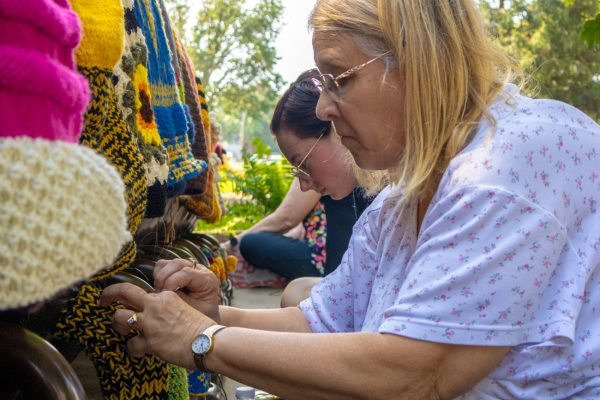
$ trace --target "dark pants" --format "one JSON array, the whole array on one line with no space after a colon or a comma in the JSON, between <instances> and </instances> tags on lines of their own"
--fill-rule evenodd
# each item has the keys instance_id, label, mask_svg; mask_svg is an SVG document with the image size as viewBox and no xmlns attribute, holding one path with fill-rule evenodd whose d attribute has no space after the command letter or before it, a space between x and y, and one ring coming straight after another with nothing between
<instances>
[{"instance_id":1,"label":"dark pants","mask_svg":"<svg viewBox=\"0 0 600 400\"><path fill-rule=\"evenodd\" d=\"M240 242L240 251L245 260L257 268L267 269L280 275L290 280L300 277L312 276L317 277L321 275L313 265L311 261L311 253L309 247L305 242L297 240L278 234L270 232L247 233Z\"/></svg>"}]
</instances>

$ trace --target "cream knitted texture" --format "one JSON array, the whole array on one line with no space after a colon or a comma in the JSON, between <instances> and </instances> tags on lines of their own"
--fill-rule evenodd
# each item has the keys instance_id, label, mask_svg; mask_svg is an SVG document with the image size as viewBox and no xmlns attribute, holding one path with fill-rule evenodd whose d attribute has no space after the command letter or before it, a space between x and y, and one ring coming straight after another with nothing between
<instances>
[{"instance_id":1,"label":"cream knitted texture","mask_svg":"<svg viewBox=\"0 0 600 400\"><path fill-rule=\"evenodd\" d=\"M49 298L58 291L76 282L89 277L101 269L111 265L123 245L131 239L127 226L124 187L119 174L104 158L86 147L76 144L21 137L0 139L0 174L2 181L0 188L0 231L3 235L0 244L0 310L21 307Z\"/></svg>"}]
</instances>

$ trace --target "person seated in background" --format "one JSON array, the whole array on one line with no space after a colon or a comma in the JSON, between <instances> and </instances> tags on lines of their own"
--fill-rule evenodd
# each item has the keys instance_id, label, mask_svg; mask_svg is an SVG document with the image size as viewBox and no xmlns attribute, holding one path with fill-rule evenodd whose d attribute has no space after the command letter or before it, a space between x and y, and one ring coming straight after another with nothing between
<instances>
[{"instance_id":1,"label":"person seated in background","mask_svg":"<svg viewBox=\"0 0 600 400\"><path fill-rule=\"evenodd\" d=\"M351 157L333 128L331 122L318 119L315 112L320 93L318 70L312 69L301 74L284 93L277 103L271 122L271 129L283 154L293 166L292 171L294 179L286 196L276 211L237 237L239 251L229 243L228 249L258 268L266 268L283 276L289 280L296 280L287 287L282 298L282 306L295 305L308 296L311 288L320 279L296 279L307 277L320 277L328 275L339 265L348 246L354 223L373 199L359 188ZM323 266L319 256L319 241L313 244L306 242L302 221L315 207L319 201L324 205L326 219L325 262ZM304 153L298 149L307 149Z\"/></svg>"},{"instance_id":2,"label":"person seated in background","mask_svg":"<svg viewBox=\"0 0 600 400\"><path fill-rule=\"evenodd\" d=\"M306 239L304 220L310 217L314 209L319 209L321 196L316 192L311 190L304 192L300 189L300 182L295 178L291 184L287 194L276 210L245 231L230 240L225 246L228 251L239 259L245 260L255 267L270 270L290 280L300 277L314 277L323 276L324 260L321 254L322 242L316 243L317 246L311 246Z\"/></svg>"}]
</instances>

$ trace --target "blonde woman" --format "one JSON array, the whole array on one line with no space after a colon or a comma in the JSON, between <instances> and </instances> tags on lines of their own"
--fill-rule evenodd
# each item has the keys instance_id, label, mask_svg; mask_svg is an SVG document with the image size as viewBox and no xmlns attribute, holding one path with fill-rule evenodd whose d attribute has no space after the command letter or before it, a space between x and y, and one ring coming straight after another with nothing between
<instances>
[{"instance_id":1,"label":"blonde woman","mask_svg":"<svg viewBox=\"0 0 600 400\"><path fill-rule=\"evenodd\" d=\"M510 62L488 41L474 0L318 0L311 18L314 52L323 90L316 112L320 118L332 121L342 141L362 168L383 171L392 184L383 190L358 221L341 265L312 290L312 295L297 308L253 311L214 307L213 286L183 260L161 264L156 273L157 288L171 290L184 285L189 293L181 298L167 291L153 297L131 286L106 288L104 301L125 300L134 308L116 313L115 328L126 335L132 327L144 332L128 342L133 354L155 353L171 362L213 370L290 399L385 399L600 398L600 343L595 332L599 332L600 266L600 126L576 109L560 102L526 98L509 82Z\"/></svg>"}]
</instances>

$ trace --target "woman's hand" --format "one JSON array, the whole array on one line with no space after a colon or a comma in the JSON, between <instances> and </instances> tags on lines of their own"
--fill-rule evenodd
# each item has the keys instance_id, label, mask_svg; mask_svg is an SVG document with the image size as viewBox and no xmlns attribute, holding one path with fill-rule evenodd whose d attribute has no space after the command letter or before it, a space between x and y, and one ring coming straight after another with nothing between
<instances>
[{"instance_id":1,"label":"woman's hand","mask_svg":"<svg viewBox=\"0 0 600 400\"><path fill-rule=\"evenodd\" d=\"M286 236L296 240L304 240L304 239L306 235L306 230L303 223L300 223L283 235Z\"/></svg>"},{"instance_id":2,"label":"woman's hand","mask_svg":"<svg viewBox=\"0 0 600 400\"><path fill-rule=\"evenodd\" d=\"M228 241L222 244L221 245L223 249L227 252L227 254L235 256L238 260L245 260L242 255L239 249L239 237L238 239L238 243L236 246L232 246L230 242Z\"/></svg>"},{"instance_id":3,"label":"woman's hand","mask_svg":"<svg viewBox=\"0 0 600 400\"><path fill-rule=\"evenodd\" d=\"M200 264L193 268L194 263L188 260L182 259L174 259L172 260L160 260L156 262L154 272L154 287L157 292L162 292L169 291L176 292L186 303L215 321L220 322L219 309L219 305L221 296L220 283L219 279L207 268Z\"/></svg>"},{"instance_id":4,"label":"woman's hand","mask_svg":"<svg viewBox=\"0 0 600 400\"><path fill-rule=\"evenodd\" d=\"M208 327L216 323L187 304L174 292L170 291L149 294L137 286L127 283L122 283L109 286L104 290L101 299L101 305L107 306L116 301L124 305L127 309L119 309L115 312L113 323L115 330L122 335L128 335L133 332L137 332L136 336L128 340L127 346L130 353L136 357L141 357L147 354L154 354L169 363L180 365L191 370L196 368L191 348L192 341L203 331Z\"/></svg>"}]
</instances>

